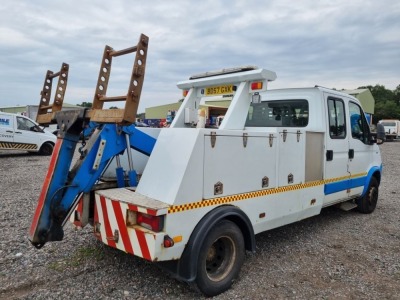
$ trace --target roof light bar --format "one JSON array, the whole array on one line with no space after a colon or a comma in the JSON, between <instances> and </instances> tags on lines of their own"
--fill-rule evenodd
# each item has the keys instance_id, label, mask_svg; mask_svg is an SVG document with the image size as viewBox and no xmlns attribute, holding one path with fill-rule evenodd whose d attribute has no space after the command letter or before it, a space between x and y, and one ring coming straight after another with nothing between
<instances>
[{"instance_id":1,"label":"roof light bar","mask_svg":"<svg viewBox=\"0 0 400 300\"><path fill-rule=\"evenodd\" d=\"M190 80L202 78L215 76L227 74L242 72L254 70L258 69L258 67L249 65L250 66L244 66L232 68L227 68L219 70L211 71L203 73L201 73L193 75L189 78Z\"/></svg>"}]
</instances>

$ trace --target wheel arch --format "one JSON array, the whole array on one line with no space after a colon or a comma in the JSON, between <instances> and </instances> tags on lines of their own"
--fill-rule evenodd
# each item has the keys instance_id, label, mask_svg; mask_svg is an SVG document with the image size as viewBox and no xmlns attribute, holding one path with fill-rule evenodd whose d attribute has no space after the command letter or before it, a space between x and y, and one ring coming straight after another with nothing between
<instances>
[{"instance_id":1,"label":"wheel arch","mask_svg":"<svg viewBox=\"0 0 400 300\"><path fill-rule=\"evenodd\" d=\"M363 191L361 195L362 198L366 193L367 193L369 185L370 182L372 177L375 177L378 183L379 186L381 181L382 165L380 167L374 166L376 167L372 167L369 171L365 182Z\"/></svg>"},{"instance_id":2,"label":"wheel arch","mask_svg":"<svg viewBox=\"0 0 400 300\"><path fill-rule=\"evenodd\" d=\"M253 227L247 215L238 207L229 205L224 205L218 207L207 213L195 227L192 233L180 259L175 261L171 261L159 262L159 266L170 272L173 277L186 282L191 282L195 281L197 272L197 264L192 262L197 262L201 246L207 235L218 222L225 219L230 221L236 224L242 232L245 244L245 249L249 251L255 252L255 237Z\"/></svg>"}]
</instances>

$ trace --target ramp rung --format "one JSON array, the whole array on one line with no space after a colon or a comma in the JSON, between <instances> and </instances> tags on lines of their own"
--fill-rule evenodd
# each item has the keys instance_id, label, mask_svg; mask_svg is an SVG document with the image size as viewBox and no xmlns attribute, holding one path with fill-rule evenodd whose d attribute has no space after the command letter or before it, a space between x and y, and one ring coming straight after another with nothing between
<instances>
[{"instance_id":1,"label":"ramp rung","mask_svg":"<svg viewBox=\"0 0 400 300\"><path fill-rule=\"evenodd\" d=\"M135 46L125 49L117 51L113 50L112 49L109 53L110 56L115 57L123 55L134 52L138 51L137 50L137 46Z\"/></svg>"},{"instance_id":2,"label":"ramp rung","mask_svg":"<svg viewBox=\"0 0 400 300\"><path fill-rule=\"evenodd\" d=\"M105 110L101 109L93 109L89 111L88 112L88 117L89 117L91 121L95 122L104 123L120 123L124 122L124 109L109 109ZM127 120L125 121L129 121L133 123L135 119L131 120Z\"/></svg>"},{"instance_id":3,"label":"ramp rung","mask_svg":"<svg viewBox=\"0 0 400 300\"><path fill-rule=\"evenodd\" d=\"M127 96L117 96L107 97L103 96L98 98L100 99L98 100L105 102L121 101L125 101L127 98Z\"/></svg>"},{"instance_id":4,"label":"ramp rung","mask_svg":"<svg viewBox=\"0 0 400 300\"><path fill-rule=\"evenodd\" d=\"M48 109L53 107L53 105L44 105L39 108L41 109Z\"/></svg>"},{"instance_id":5,"label":"ramp rung","mask_svg":"<svg viewBox=\"0 0 400 300\"><path fill-rule=\"evenodd\" d=\"M60 72L56 72L56 73L51 74L47 76L49 79L52 79L59 76L60 74Z\"/></svg>"}]
</instances>

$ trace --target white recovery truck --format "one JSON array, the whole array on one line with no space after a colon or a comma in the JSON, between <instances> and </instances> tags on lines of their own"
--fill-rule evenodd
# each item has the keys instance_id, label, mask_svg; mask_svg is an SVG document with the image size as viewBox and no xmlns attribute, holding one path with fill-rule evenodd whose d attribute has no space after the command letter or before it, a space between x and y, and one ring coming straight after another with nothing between
<instances>
[{"instance_id":1,"label":"white recovery truck","mask_svg":"<svg viewBox=\"0 0 400 300\"><path fill-rule=\"evenodd\" d=\"M179 83L178 88L189 91L170 127L162 129L140 128L126 140L125 148L117 148L125 143L125 138L119 139L127 129L112 131L116 124L96 130L81 153L85 158L69 171L67 183L58 173L59 158L65 159L63 144L67 142L68 130L64 140L56 144L47 179L66 184L63 189L45 181L30 231L30 240L38 249L48 241L62 240L62 226L69 215L76 226L92 225L94 236L105 244L149 261L156 262L180 280L195 284L204 295L213 296L227 290L238 275L245 258L245 251L255 251L256 234L319 214L324 207L338 205L347 210L356 207L362 213L372 213L377 204L382 165L379 148L370 134L368 124L358 99L346 94L320 87L294 89L266 90L268 82L277 79L274 72L253 67L245 67L201 74ZM102 188L101 183L95 188L84 180L94 174L104 174L102 158L110 157L108 147L116 147L120 154L131 147L133 153L141 162L136 164L128 149L129 169L139 174L140 180L131 187ZM193 113L205 98L223 94L233 94L233 99L219 128L197 128ZM133 139L151 130L149 150ZM119 156L115 157L117 168L121 168Z\"/></svg>"}]
</instances>

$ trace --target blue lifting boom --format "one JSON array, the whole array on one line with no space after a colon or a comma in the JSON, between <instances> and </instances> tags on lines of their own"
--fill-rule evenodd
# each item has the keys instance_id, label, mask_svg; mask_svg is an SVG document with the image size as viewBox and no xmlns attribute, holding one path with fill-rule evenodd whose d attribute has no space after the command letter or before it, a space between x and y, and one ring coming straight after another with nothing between
<instances>
[{"instance_id":1,"label":"blue lifting boom","mask_svg":"<svg viewBox=\"0 0 400 300\"><path fill-rule=\"evenodd\" d=\"M59 111L55 113L52 121L56 120L60 129L47 174L42 189L29 232L29 239L35 247L40 248L48 241L59 241L63 239L63 225L74 208L81 194L90 192L99 181L103 173L113 158L117 157L127 151L130 169L128 173L128 181L124 177L124 172L121 167L117 167L116 174L118 187L137 185L137 175L133 167L131 152L131 148L150 157L156 140L152 137L137 129L133 124L135 120L144 78L148 41L148 37L142 34L137 45L127 49L116 51L107 45L105 48L92 109L76 111ZM127 95L115 97L106 97L106 92L111 69L111 58L136 51L135 60ZM87 143L83 136L85 146L79 149L80 156L72 168L72 163L80 137L87 133L81 131L86 127L85 124L89 124L92 130L95 123L97 126ZM105 101L125 101L125 109L102 109Z\"/></svg>"}]
</instances>

